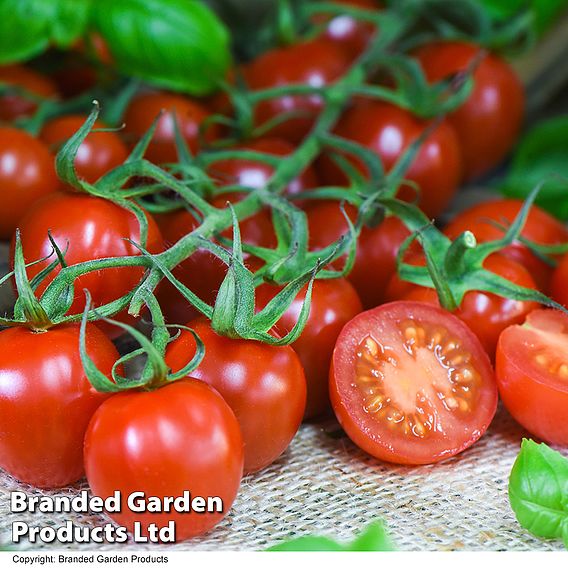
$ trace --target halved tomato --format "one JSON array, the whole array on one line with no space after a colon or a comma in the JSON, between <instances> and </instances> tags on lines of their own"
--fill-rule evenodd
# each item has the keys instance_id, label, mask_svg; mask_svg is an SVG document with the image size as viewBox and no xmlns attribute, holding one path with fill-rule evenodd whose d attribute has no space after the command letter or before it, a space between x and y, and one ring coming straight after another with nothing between
<instances>
[{"instance_id":1,"label":"halved tomato","mask_svg":"<svg viewBox=\"0 0 568 568\"><path fill-rule=\"evenodd\" d=\"M450 457L466 449L479 439L488 427L496 411L498 396L493 370L488 357L476 336L462 321L443 309L423 303L401 301L386 304L360 314L344 327L337 341L330 371L330 398L338 420L352 441L374 457L389 462L412 465L433 463Z\"/></svg>"},{"instance_id":2,"label":"halved tomato","mask_svg":"<svg viewBox=\"0 0 568 568\"><path fill-rule=\"evenodd\" d=\"M530 432L549 443L568 445L568 423L565 418L568 413L568 315L560 311L543 309L531 312L523 325L515 325L508 328L501 334L498 345L496 360L496 373L499 391L503 402L513 417Z\"/></svg>"}]
</instances>

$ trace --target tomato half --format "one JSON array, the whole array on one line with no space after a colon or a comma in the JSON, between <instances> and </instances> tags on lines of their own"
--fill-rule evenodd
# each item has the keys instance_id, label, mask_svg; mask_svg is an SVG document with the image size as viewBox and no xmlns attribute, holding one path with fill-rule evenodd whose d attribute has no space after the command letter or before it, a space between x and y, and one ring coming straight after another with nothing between
<instances>
[{"instance_id":1,"label":"tomato half","mask_svg":"<svg viewBox=\"0 0 568 568\"><path fill-rule=\"evenodd\" d=\"M0 239L10 239L15 231L21 218L37 200L55 191L61 185L54 171L54 158L45 144L24 131L9 127L0 127L0 188L3 203L0 207Z\"/></svg>"},{"instance_id":2,"label":"tomato half","mask_svg":"<svg viewBox=\"0 0 568 568\"><path fill-rule=\"evenodd\" d=\"M329 411L328 379L332 353L338 336L343 326L362 310L361 302L353 286L344 277L330 280L316 280L313 286L309 317L301 335L292 345L300 359L305 371L307 386L307 400L304 418L309 419ZM275 327L279 335L283 336L292 330L298 319L305 297L305 288L294 300ZM256 299L258 308L264 307L282 288L268 284L264 284L256 289Z\"/></svg>"},{"instance_id":3,"label":"tomato half","mask_svg":"<svg viewBox=\"0 0 568 568\"><path fill-rule=\"evenodd\" d=\"M453 240L467 230L471 231L476 237L477 241L481 243L499 239L504 236L504 230L496 227L494 223L506 226L512 223L520 211L523 205L523 201L514 199L498 199L481 203L463 211L453 218L451 222L444 228L444 233ZM522 231L521 236L537 244L550 245L561 244L568 241L568 228L552 216L534 204L530 209L528 217ZM549 287L553 269L534 254L521 241L516 241L509 246L501 250L500 253L520 263L527 268L541 290L547 292Z\"/></svg>"},{"instance_id":4,"label":"tomato half","mask_svg":"<svg viewBox=\"0 0 568 568\"><path fill-rule=\"evenodd\" d=\"M152 522L159 527L167 526L169 521L175 521L177 541L207 532L224 518L232 506L241 482L243 467L243 444L237 420L229 407L217 392L202 382L192 379L184 379L152 391L123 392L112 397L101 406L91 420L85 439L85 467L88 481L93 494L105 498L119 491L123 497L121 512L110 515L114 520L132 532L134 523L140 521L144 535ZM223 512L186 512L134 513L126 505L126 496L139 491L158 498L182 496L184 491L190 491L192 498L220 497L223 503Z\"/></svg>"},{"instance_id":5,"label":"tomato half","mask_svg":"<svg viewBox=\"0 0 568 568\"><path fill-rule=\"evenodd\" d=\"M96 391L86 378L79 354L79 325L58 326L42 333L35 333L21 326L0 331L0 347L2 354L0 365L0 466L20 481L42 488L62 487L74 483L83 476L83 440L91 416L108 395ZM114 344L95 326L91 325L86 328L87 352L99 369L108 376L119 356Z\"/></svg>"},{"instance_id":6,"label":"tomato half","mask_svg":"<svg viewBox=\"0 0 568 568\"><path fill-rule=\"evenodd\" d=\"M174 115L177 120L180 132L192 152L196 153L200 146L200 129L203 123L209 116L209 112L198 103L184 96L160 92L152 92L139 95L129 105L124 116L125 130L125 136L134 144L148 131L158 115L164 111L158 122L154 135L145 155L147 159L157 164L174 163L178 162L178 156L175 141ZM203 141L209 143L215 140L219 135L217 126L211 125L203 134Z\"/></svg>"},{"instance_id":7,"label":"tomato half","mask_svg":"<svg viewBox=\"0 0 568 568\"><path fill-rule=\"evenodd\" d=\"M476 337L463 322L448 312L428 304L401 301L390 303L362 313L345 326L337 341L330 373L330 397L338 420L352 441L375 458L401 464L428 464L448 458L466 449L479 439L489 426L497 407L497 388L489 359Z\"/></svg>"},{"instance_id":8,"label":"tomato half","mask_svg":"<svg viewBox=\"0 0 568 568\"><path fill-rule=\"evenodd\" d=\"M448 117L458 136L462 152L465 178L471 179L482 175L497 165L506 155L518 139L524 116L525 95L522 83L508 63L494 54L487 54L482 58L473 74L474 88L467 101ZM481 50L480 46L456 41L442 41L426 45L418 49L415 54L420 62L429 81L434 82L466 70Z\"/></svg>"},{"instance_id":9,"label":"tomato half","mask_svg":"<svg viewBox=\"0 0 568 568\"><path fill-rule=\"evenodd\" d=\"M414 200L418 197L419 205L428 216L434 217L443 212L456 192L462 176L462 163L458 140L452 127L444 121L427 137L405 175L405 179L415 182L421 190L417 197L415 190L403 185L397 196L406 200ZM423 134L429 123L414 116L406 110L385 102L367 102L353 107L345 113L335 129L337 135L356 142L375 152L380 159L386 172L390 171L398 160L413 142ZM331 185L345 185L348 181L345 175L330 157L324 155L320 161L318 171L323 181ZM348 158L365 176L368 172L365 165L355 158Z\"/></svg>"},{"instance_id":10,"label":"tomato half","mask_svg":"<svg viewBox=\"0 0 568 568\"><path fill-rule=\"evenodd\" d=\"M277 347L254 341L224 337L216 334L207 320L199 318L188 325L193 328L205 345L205 356L199 367L191 375L207 383L220 393L235 413L240 425L245 445L245 474L258 471L276 460L287 448L300 426L306 403L306 383L301 361L290 346ZM169 345L166 354L166 362L173 371L179 371L195 353L195 339L188 331L182 331L181 335Z\"/></svg>"},{"instance_id":11,"label":"tomato half","mask_svg":"<svg viewBox=\"0 0 568 568\"><path fill-rule=\"evenodd\" d=\"M313 40L275 49L263 54L247 66L245 73L249 87L254 91L300 84L321 87L332 83L342 75L349 65L349 60L342 50L330 42L319 40ZM323 106L323 99L318 95L287 95L260 102L255 109L255 124L259 126L288 113L293 113L297 115L271 128L268 134L296 143L303 139L310 129Z\"/></svg>"},{"instance_id":12,"label":"tomato half","mask_svg":"<svg viewBox=\"0 0 568 568\"><path fill-rule=\"evenodd\" d=\"M536 310L529 314L524 325L511 326L502 333L498 344L496 362L496 373L501 399L513 418L534 435L550 443L568 445L568 425L566 418L568 407L568 316L563 312L552 310Z\"/></svg>"},{"instance_id":13,"label":"tomato half","mask_svg":"<svg viewBox=\"0 0 568 568\"><path fill-rule=\"evenodd\" d=\"M116 132L91 132L80 146L75 159L75 166L78 176L90 183L94 183L106 173L122 164L128 156L128 149ZM85 115L68 115L55 118L45 124L40 134L40 138L48 145L54 153L58 152L65 142L77 132L87 119ZM103 122L97 121L93 128L107 128Z\"/></svg>"}]
</instances>

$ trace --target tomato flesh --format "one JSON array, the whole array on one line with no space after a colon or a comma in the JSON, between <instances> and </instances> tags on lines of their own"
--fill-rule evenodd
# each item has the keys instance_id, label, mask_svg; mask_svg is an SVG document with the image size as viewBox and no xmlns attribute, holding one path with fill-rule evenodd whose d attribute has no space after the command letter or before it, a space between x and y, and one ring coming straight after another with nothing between
<instances>
[{"instance_id":1,"label":"tomato flesh","mask_svg":"<svg viewBox=\"0 0 568 568\"><path fill-rule=\"evenodd\" d=\"M345 326L336 343L330 375L330 396L337 418L351 439L361 448L378 459L403 464L420 464L433 463L457 454L477 441L489 425L496 411L497 391L490 362L475 335L456 317L437 307L419 303L402 301L390 303L362 313Z\"/></svg>"},{"instance_id":2,"label":"tomato flesh","mask_svg":"<svg viewBox=\"0 0 568 568\"><path fill-rule=\"evenodd\" d=\"M511 326L502 333L499 340L496 361L496 373L501 399L512 416L531 433L550 443L568 445L568 425L565 420L568 409L568 316L560 311L550 310L536 310L529 314L524 325Z\"/></svg>"}]
</instances>

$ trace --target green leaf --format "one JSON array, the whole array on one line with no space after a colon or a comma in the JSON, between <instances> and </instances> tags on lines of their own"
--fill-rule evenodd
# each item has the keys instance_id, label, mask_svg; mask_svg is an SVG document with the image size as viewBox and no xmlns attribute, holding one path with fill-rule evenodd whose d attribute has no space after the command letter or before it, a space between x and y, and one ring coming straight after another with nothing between
<instances>
[{"instance_id":1,"label":"green leaf","mask_svg":"<svg viewBox=\"0 0 568 568\"><path fill-rule=\"evenodd\" d=\"M50 32L51 39L58 47L67 48L84 33L88 22L92 0L58 0L53 3L54 13L51 21Z\"/></svg>"},{"instance_id":2,"label":"green leaf","mask_svg":"<svg viewBox=\"0 0 568 568\"><path fill-rule=\"evenodd\" d=\"M509 498L511 506L520 524L531 533L539 537L555 539L564 539L565 545L568 526L568 460L559 453L551 449L545 444L538 444L531 440L524 439L521 446L521 450L513 466L509 481Z\"/></svg>"},{"instance_id":3,"label":"green leaf","mask_svg":"<svg viewBox=\"0 0 568 568\"><path fill-rule=\"evenodd\" d=\"M395 549L387 534L384 526L381 521L372 522L353 542L343 545L327 537L311 536L306 536L286 541L270 548L267 550L280 552L291 551L295 551L304 552L309 551L344 552L391 551Z\"/></svg>"},{"instance_id":4,"label":"green leaf","mask_svg":"<svg viewBox=\"0 0 568 568\"><path fill-rule=\"evenodd\" d=\"M98 0L94 5L93 16L95 25L107 43L119 69L126 74L138 77L159 86L196 95L205 95L213 91L224 78L230 62L229 39L227 30L214 13L201 2L194 0L120 0Z\"/></svg>"},{"instance_id":5,"label":"green leaf","mask_svg":"<svg viewBox=\"0 0 568 568\"><path fill-rule=\"evenodd\" d=\"M544 184L535 202L546 209L552 214L561 219L568 219L568 146L565 142L568 138L568 116L563 116L542 122L529 131L520 144L513 159L509 172L500 190L507 195L518 198L525 198L537 184L550 177Z\"/></svg>"}]
</instances>

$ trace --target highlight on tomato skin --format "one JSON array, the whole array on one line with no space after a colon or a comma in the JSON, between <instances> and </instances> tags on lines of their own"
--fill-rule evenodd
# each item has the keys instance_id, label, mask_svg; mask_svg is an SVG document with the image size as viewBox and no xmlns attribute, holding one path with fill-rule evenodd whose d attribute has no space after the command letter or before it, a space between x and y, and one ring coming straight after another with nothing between
<instances>
[{"instance_id":1,"label":"highlight on tomato skin","mask_svg":"<svg viewBox=\"0 0 568 568\"><path fill-rule=\"evenodd\" d=\"M500 396L505 406L514 419L532 434L549 443L568 445L568 424L566 417L568 410L568 315L558 310L543 309L531 312L523 325L515 325L508 328L501 334L498 345L496 361L496 375Z\"/></svg>"},{"instance_id":2,"label":"highlight on tomato skin","mask_svg":"<svg viewBox=\"0 0 568 568\"><path fill-rule=\"evenodd\" d=\"M498 396L494 373L489 359L474 333L459 319L441 308L417 302L400 301L386 304L360 314L344 327L337 341L330 371L330 398L337 418L351 440L363 450L378 459L399 464L414 465L435 463L460 453L477 441L488 428L496 412Z\"/></svg>"}]
</instances>

